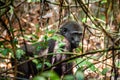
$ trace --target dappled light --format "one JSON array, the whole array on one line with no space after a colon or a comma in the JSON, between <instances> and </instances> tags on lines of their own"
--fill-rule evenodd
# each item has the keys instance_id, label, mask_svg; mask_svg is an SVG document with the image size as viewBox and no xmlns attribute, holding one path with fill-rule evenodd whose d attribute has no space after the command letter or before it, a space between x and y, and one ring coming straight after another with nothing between
<instances>
[{"instance_id":1,"label":"dappled light","mask_svg":"<svg viewBox=\"0 0 120 80\"><path fill-rule=\"evenodd\" d=\"M0 80L119 80L120 78L120 5L120 0L0 0Z\"/></svg>"}]
</instances>

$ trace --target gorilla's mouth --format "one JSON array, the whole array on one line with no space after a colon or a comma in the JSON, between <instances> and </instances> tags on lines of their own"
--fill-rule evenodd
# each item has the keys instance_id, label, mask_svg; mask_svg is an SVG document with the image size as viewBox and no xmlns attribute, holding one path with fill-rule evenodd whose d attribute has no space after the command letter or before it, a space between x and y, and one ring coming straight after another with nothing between
<instances>
[{"instance_id":1,"label":"gorilla's mouth","mask_svg":"<svg viewBox=\"0 0 120 80\"><path fill-rule=\"evenodd\" d=\"M73 43L72 42L71 47L76 48L79 46L79 42L75 42L77 43Z\"/></svg>"}]
</instances>

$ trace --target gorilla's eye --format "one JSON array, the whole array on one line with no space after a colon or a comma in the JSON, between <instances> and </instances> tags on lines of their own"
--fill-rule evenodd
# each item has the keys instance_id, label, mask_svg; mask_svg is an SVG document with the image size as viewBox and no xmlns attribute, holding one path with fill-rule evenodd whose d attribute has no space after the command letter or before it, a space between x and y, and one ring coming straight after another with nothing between
<instances>
[{"instance_id":1,"label":"gorilla's eye","mask_svg":"<svg viewBox=\"0 0 120 80\"><path fill-rule=\"evenodd\" d=\"M79 36L82 36L82 33L79 33Z\"/></svg>"},{"instance_id":2,"label":"gorilla's eye","mask_svg":"<svg viewBox=\"0 0 120 80\"><path fill-rule=\"evenodd\" d=\"M72 36L71 40L74 41L74 38Z\"/></svg>"},{"instance_id":3,"label":"gorilla's eye","mask_svg":"<svg viewBox=\"0 0 120 80\"><path fill-rule=\"evenodd\" d=\"M67 28L63 28L62 32L65 33L67 32Z\"/></svg>"}]
</instances>

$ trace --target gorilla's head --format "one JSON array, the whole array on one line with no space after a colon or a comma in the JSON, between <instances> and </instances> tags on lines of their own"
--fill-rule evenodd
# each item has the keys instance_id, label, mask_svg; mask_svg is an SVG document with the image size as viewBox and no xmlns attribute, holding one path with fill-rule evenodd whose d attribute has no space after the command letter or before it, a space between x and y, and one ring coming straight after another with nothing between
<instances>
[{"instance_id":1,"label":"gorilla's head","mask_svg":"<svg viewBox=\"0 0 120 80\"><path fill-rule=\"evenodd\" d=\"M82 29L80 25L76 22L72 21L70 21L66 23L61 26L60 30L60 34L64 36L69 42L71 46L72 49L77 48L79 45L79 43L82 37Z\"/></svg>"}]
</instances>

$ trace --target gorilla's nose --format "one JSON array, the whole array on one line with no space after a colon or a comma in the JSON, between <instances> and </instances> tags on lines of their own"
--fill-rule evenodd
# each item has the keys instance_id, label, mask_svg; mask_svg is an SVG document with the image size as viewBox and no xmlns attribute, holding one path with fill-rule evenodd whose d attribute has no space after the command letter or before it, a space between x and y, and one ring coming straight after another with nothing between
<instances>
[{"instance_id":1,"label":"gorilla's nose","mask_svg":"<svg viewBox=\"0 0 120 80\"><path fill-rule=\"evenodd\" d=\"M76 43L76 46L79 46L79 41L74 42Z\"/></svg>"}]
</instances>

